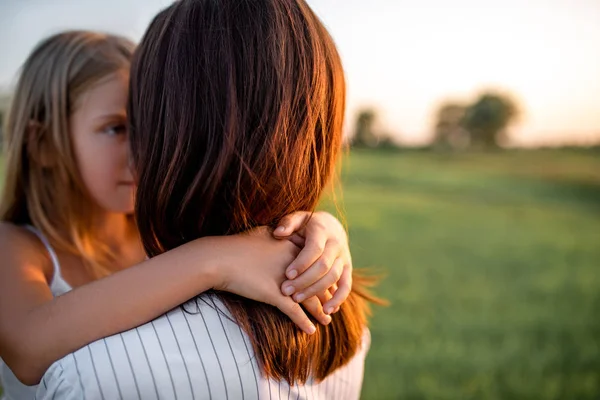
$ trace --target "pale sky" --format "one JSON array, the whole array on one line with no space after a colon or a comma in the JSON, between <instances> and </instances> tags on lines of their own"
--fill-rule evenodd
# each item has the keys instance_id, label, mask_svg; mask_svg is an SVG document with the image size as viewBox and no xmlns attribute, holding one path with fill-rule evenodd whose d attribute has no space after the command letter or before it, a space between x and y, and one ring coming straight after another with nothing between
<instances>
[{"instance_id":1,"label":"pale sky","mask_svg":"<svg viewBox=\"0 0 600 400\"><path fill-rule=\"evenodd\" d=\"M428 139L437 105L445 99L468 101L484 88L496 88L513 93L521 103L525 113L513 131L514 142L520 144L600 142L600 0L308 0L329 29L339 48L347 75L349 102L348 124L352 124L356 110L364 106L374 107L379 111L381 127L404 143L422 143ZM170 4L171 0L0 0L0 87L11 87L19 67L35 44L45 36L67 28L95 29L119 33L138 41L151 18L162 8Z\"/></svg>"}]
</instances>

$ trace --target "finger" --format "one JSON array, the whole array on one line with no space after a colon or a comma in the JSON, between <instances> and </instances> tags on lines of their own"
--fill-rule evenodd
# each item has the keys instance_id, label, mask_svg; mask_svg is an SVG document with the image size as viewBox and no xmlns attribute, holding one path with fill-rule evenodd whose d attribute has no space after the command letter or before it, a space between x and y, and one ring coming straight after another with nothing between
<instances>
[{"instance_id":1,"label":"finger","mask_svg":"<svg viewBox=\"0 0 600 400\"><path fill-rule=\"evenodd\" d=\"M307 334L312 334L316 332L316 328L299 304L293 301L290 297L286 296L281 296L275 305L278 309L288 316L297 326Z\"/></svg>"},{"instance_id":2,"label":"finger","mask_svg":"<svg viewBox=\"0 0 600 400\"><path fill-rule=\"evenodd\" d=\"M327 290L317 295L316 297L320 300L322 306L334 296Z\"/></svg>"},{"instance_id":3,"label":"finger","mask_svg":"<svg viewBox=\"0 0 600 400\"><path fill-rule=\"evenodd\" d=\"M339 258L339 247L334 240L326 242L322 251L314 245L310 249L308 244L301 250L299 255L291 264L292 268L290 273L286 272L286 276L297 276L291 281L290 285L294 287L296 292L301 291L319 280L328 273L337 258ZM299 267L295 263L300 259L306 260L307 264L310 261L307 268ZM323 287L323 291L328 289ZM307 298L312 296L307 296Z\"/></svg>"},{"instance_id":4,"label":"finger","mask_svg":"<svg viewBox=\"0 0 600 400\"><path fill-rule=\"evenodd\" d=\"M333 297L324 306L324 310L327 314L331 314L333 312L343 304L351 293L352 285L352 275L351 268L347 265L345 265L342 274L338 282L338 288Z\"/></svg>"},{"instance_id":5,"label":"finger","mask_svg":"<svg viewBox=\"0 0 600 400\"><path fill-rule=\"evenodd\" d=\"M290 279L294 279L305 271L319 259L327 247L328 242L328 238L324 230L317 230L305 239L305 244L297 258L289 265L286 271L286 276ZM339 246L334 239L329 247L334 247L336 252L340 252ZM334 249L330 249L331 252Z\"/></svg>"},{"instance_id":6,"label":"finger","mask_svg":"<svg viewBox=\"0 0 600 400\"><path fill-rule=\"evenodd\" d=\"M334 295L338 288L337 283L335 283L335 284L331 286L328 290L331 295Z\"/></svg>"},{"instance_id":7,"label":"finger","mask_svg":"<svg viewBox=\"0 0 600 400\"><path fill-rule=\"evenodd\" d=\"M305 300L302 304L304 306L305 310L309 312L313 317L323 325L328 325L331 321L331 316L324 313L322 305L323 303L316 297L312 297Z\"/></svg>"},{"instance_id":8,"label":"finger","mask_svg":"<svg viewBox=\"0 0 600 400\"><path fill-rule=\"evenodd\" d=\"M301 248L305 248L305 238L300 235L296 233L291 234L293 235L277 239L286 239L293 243L297 246Z\"/></svg>"},{"instance_id":9,"label":"finger","mask_svg":"<svg viewBox=\"0 0 600 400\"><path fill-rule=\"evenodd\" d=\"M310 217L311 213L304 211L299 211L288 215L281 219L279 223L277 228L273 232L274 236L279 238L288 236L297 231L303 228Z\"/></svg>"},{"instance_id":10,"label":"finger","mask_svg":"<svg viewBox=\"0 0 600 400\"><path fill-rule=\"evenodd\" d=\"M340 258L336 258L329 271L319 280L305 289L299 289L293 297L296 302L301 302L308 298L319 294L325 291L340 279L344 268L343 260ZM310 270L305 273L306 274L310 273ZM297 279L300 280L304 275Z\"/></svg>"}]
</instances>

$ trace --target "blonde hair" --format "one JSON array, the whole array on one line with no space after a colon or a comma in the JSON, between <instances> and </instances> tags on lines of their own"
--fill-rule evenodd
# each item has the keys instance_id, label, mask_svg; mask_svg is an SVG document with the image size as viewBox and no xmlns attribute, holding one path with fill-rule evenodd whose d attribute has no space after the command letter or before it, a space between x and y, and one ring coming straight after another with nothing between
<instances>
[{"instance_id":1,"label":"blonde hair","mask_svg":"<svg viewBox=\"0 0 600 400\"><path fill-rule=\"evenodd\" d=\"M98 277L107 274L102 265L111 259L107 246L94 237L91 228L93 211L95 206L85 188L78 170L69 132L69 117L73 112L81 95L110 74L129 69L135 45L124 37L85 31L68 31L51 36L39 44L30 55L23 66L8 115L4 137L5 167L5 184L0 196L0 220L20 225L31 224L44 233L55 248L81 256ZM51 162L38 154L42 146L50 156Z\"/></svg>"}]
</instances>

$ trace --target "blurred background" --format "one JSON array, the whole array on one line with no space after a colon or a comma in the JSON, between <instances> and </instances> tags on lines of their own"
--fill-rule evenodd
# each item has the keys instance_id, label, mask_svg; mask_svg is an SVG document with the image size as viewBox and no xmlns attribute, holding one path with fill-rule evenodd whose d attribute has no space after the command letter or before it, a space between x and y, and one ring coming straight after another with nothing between
<instances>
[{"instance_id":1,"label":"blurred background","mask_svg":"<svg viewBox=\"0 0 600 400\"><path fill-rule=\"evenodd\" d=\"M355 267L375 267L386 275L376 292L391 302L389 307L375 309L372 324L373 342L367 363L363 399L600 399L600 0L455 0L451 2L442 0L308 0L335 38L346 70L349 94L346 133L350 147L342 168L343 208L349 228ZM0 115L5 113L20 65L39 40L62 29L80 28L116 32L138 41L152 17L170 0L0 0Z\"/></svg>"}]
</instances>

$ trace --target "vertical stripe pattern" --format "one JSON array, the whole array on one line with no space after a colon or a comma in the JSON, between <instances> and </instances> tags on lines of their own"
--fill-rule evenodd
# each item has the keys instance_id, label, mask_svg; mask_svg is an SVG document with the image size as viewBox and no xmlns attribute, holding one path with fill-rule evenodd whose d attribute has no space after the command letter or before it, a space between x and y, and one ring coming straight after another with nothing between
<instances>
[{"instance_id":1,"label":"vertical stripe pattern","mask_svg":"<svg viewBox=\"0 0 600 400\"><path fill-rule=\"evenodd\" d=\"M265 377L259 367L248 337L232 319L227 309L220 300L206 295L198 301L188 303L185 308L189 313L178 308L161 317L130 331L100 340L83 348L52 365L43 378L43 384L38 386L36 400L106 400L111 399L142 400L214 400L229 399L234 400L285 399L310 400L357 400L360 396L365 356L369 346L369 336L367 331L362 349L349 364L339 369L323 381L318 383L311 379L304 385L289 386L287 382L270 380Z\"/></svg>"}]
</instances>

